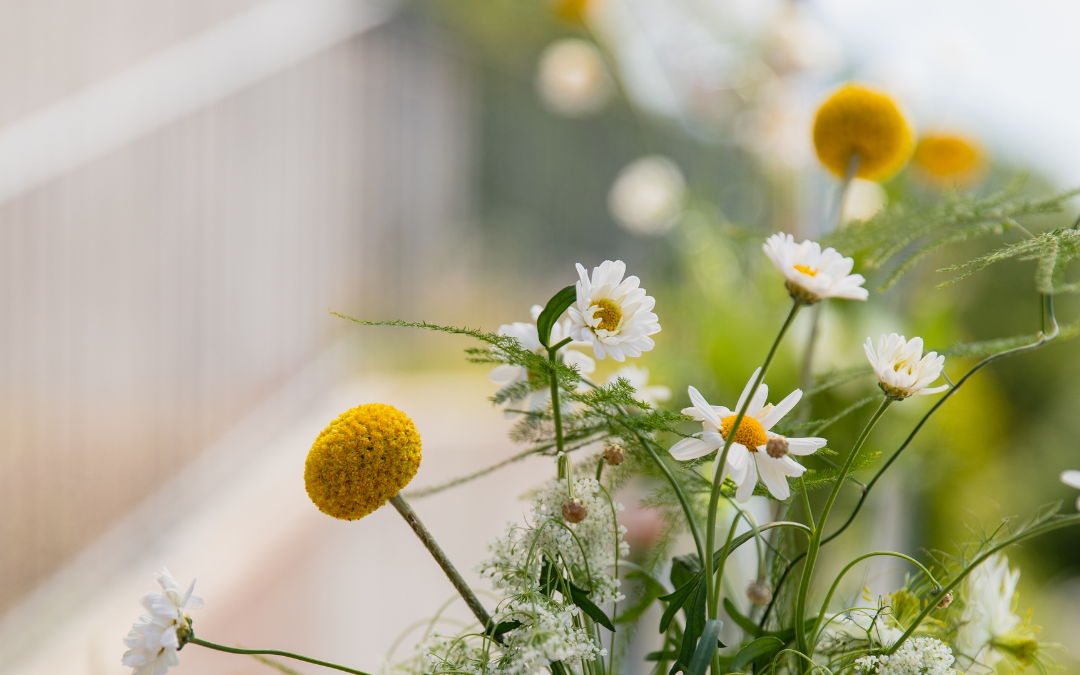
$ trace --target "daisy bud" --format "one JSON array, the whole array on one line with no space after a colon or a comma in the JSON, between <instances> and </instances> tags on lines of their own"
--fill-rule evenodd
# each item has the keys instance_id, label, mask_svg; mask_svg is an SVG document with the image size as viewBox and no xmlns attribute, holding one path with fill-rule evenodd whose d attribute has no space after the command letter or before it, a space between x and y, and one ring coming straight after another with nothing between
<instances>
[{"instance_id":1,"label":"daisy bud","mask_svg":"<svg viewBox=\"0 0 1080 675\"><path fill-rule=\"evenodd\" d=\"M769 456L776 459L783 457L788 453L789 447L787 439L782 436L777 435L770 438L769 439L766 445L766 451Z\"/></svg>"},{"instance_id":2,"label":"daisy bud","mask_svg":"<svg viewBox=\"0 0 1080 675\"><path fill-rule=\"evenodd\" d=\"M588 508L580 499L572 498L565 503L562 509L563 516L566 521L572 523L580 523L588 516Z\"/></svg>"},{"instance_id":3,"label":"daisy bud","mask_svg":"<svg viewBox=\"0 0 1080 675\"><path fill-rule=\"evenodd\" d=\"M937 605L937 608L943 609L949 607L953 601L954 597L951 591L946 593L946 594L942 599Z\"/></svg>"},{"instance_id":4,"label":"daisy bud","mask_svg":"<svg viewBox=\"0 0 1080 675\"><path fill-rule=\"evenodd\" d=\"M772 589L763 581L759 580L751 583L747 588L746 594L748 598L753 604L761 606L767 605L771 601L773 596Z\"/></svg>"},{"instance_id":5,"label":"daisy bud","mask_svg":"<svg viewBox=\"0 0 1080 675\"><path fill-rule=\"evenodd\" d=\"M611 466L617 466L623 463L625 456L625 450L616 444L611 444L603 451L603 458L606 463Z\"/></svg>"},{"instance_id":6,"label":"daisy bud","mask_svg":"<svg viewBox=\"0 0 1080 675\"><path fill-rule=\"evenodd\" d=\"M340 520L358 520L374 511L400 492L415 476L421 461L421 438L410 418L392 406L377 403L362 405L345 412L320 433L306 459L304 476L307 493L320 511Z\"/></svg>"},{"instance_id":7,"label":"daisy bud","mask_svg":"<svg viewBox=\"0 0 1080 675\"><path fill-rule=\"evenodd\" d=\"M894 333L887 336L883 334L878 342L876 350L871 338L867 338L864 350L871 365L879 380L879 386L886 395L895 400L902 400L913 395L927 395L941 392L949 388L947 384L936 387L928 386L941 376L945 358L932 351L923 356L923 338L916 337L908 341L904 336Z\"/></svg>"}]
</instances>

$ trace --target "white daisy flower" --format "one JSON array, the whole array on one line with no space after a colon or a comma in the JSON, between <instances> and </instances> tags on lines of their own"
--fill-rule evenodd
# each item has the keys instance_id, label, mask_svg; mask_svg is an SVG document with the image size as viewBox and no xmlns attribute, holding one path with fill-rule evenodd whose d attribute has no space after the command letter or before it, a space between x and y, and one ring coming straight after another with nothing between
<instances>
[{"instance_id":1,"label":"white daisy flower","mask_svg":"<svg viewBox=\"0 0 1080 675\"><path fill-rule=\"evenodd\" d=\"M649 336L661 331L657 316L652 312L656 301L643 290L636 275L624 278L625 264L621 261L606 261L593 269L591 279L582 265L577 265L580 281L576 284L577 302L569 307L571 337L575 340L591 343L596 357L601 360L610 355L614 360L621 362L628 356L635 357L654 348L654 342Z\"/></svg>"},{"instance_id":2,"label":"white daisy flower","mask_svg":"<svg viewBox=\"0 0 1080 675\"><path fill-rule=\"evenodd\" d=\"M523 348L547 356L547 348L540 343L536 322L544 307L535 304L530 310L535 323L517 322L500 326L498 334L515 338ZM514 364L501 364L489 372L489 379L503 388L530 381L530 372L524 367ZM581 373L589 374L595 370L595 361L585 354L565 347L585 344L572 342L562 349L563 361L568 365L576 366ZM531 392L528 398L527 409L532 412L540 411L546 406L550 396L550 388L542 387ZM553 324L551 333L550 344L555 345L562 341L569 333L569 319Z\"/></svg>"},{"instance_id":3,"label":"white daisy flower","mask_svg":"<svg viewBox=\"0 0 1080 675\"><path fill-rule=\"evenodd\" d=\"M1080 489L1080 471L1074 470L1067 470L1061 473L1060 480L1065 484L1074 488ZM1077 498L1077 509L1080 510L1080 497Z\"/></svg>"},{"instance_id":4,"label":"white daisy flower","mask_svg":"<svg viewBox=\"0 0 1080 675\"><path fill-rule=\"evenodd\" d=\"M165 568L162 572L156 578L164 593L146 593L140 601L148 613L141 615L124 641L129 648L122 658L122 665L133 668L133 675L164 675L170 667L179 664L178 651L191 637L190 619L186 610L202 609L204 601L193 594L194 580L185 592Z\"/></svg>"},{"instance_id":5,"label":"white daisy flower","mask_svg":"<svg viewBox=\"0 0 1080 675\"><path fill-rule=\"evenodd\" d=\"M922 356L923 340L918 337L906 342L904 336L894 333L887 336L881 335L876 352L869 336L863 348L879 380L879 385L886 395L898 401L913 395L924 395L937 393L949 389L948 385L931 388L927 387L941 375L945 358L934 351Z\"/></svg>"},{"instance_id":6,"label":"white daisy flower","mask_svg":"<svg viewBox=\"0 0 1080 675\"><path fill-rule=\"evenodd\" d=\"M730 448L724 470L738 486L736 500L745 503L752 495L759 476L774 497L783 501L791 495L786 477L800 477L806 469L787 455L808 455L825 446L827 442L824 438L788 438L769 432L801 399L802 391L797 389L775 406L767 404L768 388L763 382L755 393L740 424ZM693 406L681 412L703 422L702 436L682 439L669 450L676 460L685 461L702 457L722 448L737 416L737 411L742 408L759 373L760 367L750 378L734 410L721 406L711 406L693 386L688 389Z\"/></svg>"},{"instance_id":7,"label":"white daisy flower","mask_svg":"<svg viewBox=\"0 0 1080 675\"><path fill-rule=\"evenodd\" d=\"M868 291L861 285L866 281L861 274L850 274L854 264L854 259L842 256L831 247L822 251L818 243L807 240L797 245L792 235L778 233L769 237L763 247L765 253L786 279L785 284L792 297L808 304L812 304L827 298L838 298L858 300L868 300Z\"/></svg>"},{"instance_id":8,"label":"white daisy flower","mask_svg":"<svg viewBox=\"0 0 1080 675\"><path fill-rule=\"evenodd\" d=\"M995 554L976 567L966 579L966 599L956 643L958 652L970 658L973 662L992 669L1012 647L1020 645L1024 639L1015 632L1022 627L1022 619L1012 611L1020 570L1010 571L1006 556Z\"/></svg>"},{"instance_id":9,"label":"white daisy flower","mask_svg":"<svg viewBox=\"0 0 1080 675\"><path fill-rule=\"evenodd\" d=\"M608 384L612 384L621 378L627 380L636 392L637 398L655 407L658 403L662 403L671 399L673 393L669 387L661 385L649 385L649 369L630 365L626 365L613 372L608 380Z\"/></svg>"}]
</instances>

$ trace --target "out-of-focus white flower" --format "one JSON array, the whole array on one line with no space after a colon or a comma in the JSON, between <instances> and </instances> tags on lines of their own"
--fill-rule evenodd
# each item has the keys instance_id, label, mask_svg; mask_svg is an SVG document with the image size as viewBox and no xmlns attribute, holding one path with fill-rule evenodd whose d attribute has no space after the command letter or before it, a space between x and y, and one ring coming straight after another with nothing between
<instances>
[{"instance_id":1,"label":"out-of-focus white flower","mask_svg":"<svg viewBox=\"0 0 1080 675\"><path fill-rule=\"evenodd\" d=\"M751 400L730 447L724 472L738 485L736 499L743 503L749 500L760 476L771 494L781 501L791 496L786 477L799 477L806 469L787 455L808 455L825 446L827 442L824 438L788 438L769 432L801 399L802 391L797 389L775 406L766 403L768 396L768 387L762 382ZM721 406L711 406L693 386L688 389L693 406L681 411L702 423L703 431L699 437L691 437L680 440L669 451L676 460L685 461L702 457L722 448L740 410L746 401L761 368L750 377L734 410Z\"/></svg>"},{"instance_id":2,"label":"out-of-focus white flower","mask_svg":"<svg viewBox=\"0 0 1080 675\"><path fill-rule=\"evenodd\" d=\"M966 596L964 609L960 619L961 625L957 635L956 644L958 651L981 665L992 669L1003 657L1002 645L1014 642L1009 634L1021 627L1021 618L1012 612L1020 570L1010 571L1006 557L995 553L972 571L965 581Z\"/></svg>"},{"instance_id":3,"label":"out-of-focus white flower","mask_svg":"<svg viewBox=\"0 0 1080 675\"><path fill-rule=\"evenodd\" d=\"M887 203L887 193L881 185L873 181L857 178L853 178L847 188L841 206L841 221L846 224L852 221L867 221L882 210Z\"/></svg>"},{"instance_id":4,"label":"out-of-focus white flower","mask_svg":"<svg viewBox=\"0 0 1080 675\"><path fill-rule=\"evenodd\" d=\"M625 277L625 262L609 260L594 268L590 277L582 264L576 265L580 279L576 285L576 303L569 307L570 326L569 333L574 340L591 343L596 357L600 359L610 356L621 363L627 356L636 357L656 346L650 336L661 330L657 315L652 311L656 301L641 288L639 279L635 276Z\"/></svg>"},{"instance_id":5,"label":"out-of-focus white flower","mask_svg":"<svg viewBox=\"0 0 1080 675\"><path fill-rule=\"evenodd\" d=\"M953 672L951 666L956 661L950 648L939 640L929 637L909 638L893 655L865 656L855 660L856 671L866 675L947 675Z\"/></svg>"},{"instance_id":6,"label":"out-of-focus white flower","mask_svg":"<svg viewBox=\"0 0 1080 675\"><path fill-rule=\"evenodd\" d=\"M547 356L547 348L540 343L536 322L544 307L535 304L530 310L535 323L516 322L500 326L497 334L515 338L523 348ZM527 368L514 364L502 364L491 370L488 378L503 389L525 382L529 382L531 378ZM581 373L589 374L595 370L595 361L587 355L566 347L575 346L584 346L588 343L576 343L572 342L560 350L565 364L577 367ZM543 386L531 391L528 397L527 410L531 412L541 411L546 405L550 397L550 388ZM557 344L569 335L569 319L553 323L549 343L553 345ZM572 407L571 401L564 401L565 405Z\"/></svg>"},{"instance_id":7,"label":"out-of-focus white flower","mask_svg":"<svg viewBox=\"0 0 1080 675\"><path fill-rule=\"evenodd\" d=\"M1080 489L1080 471L1074 470L1067 470L1061 473L1060 479L1063 483L1074 488ZM1080 510L1080 497L1077 498L1077 509Z\"/></svg>"},{"instance_id":8,"label":"out-of-focus white flower","mask_svg":"<svg viewBox=\"0 0 1080 675\"><path fill-rule=\"evenodd\" d=\"M818 243L807 240L797 245L792 235L778 233L769 237L763 247L766 254L786 279L785 283L792 297L808 304L815 303L826 298L837 298L863 300L868 299L868 291L861 285L866 281L861 274L850 274L854 264L854 259L842 256L831 247L822 251Z\"/></svg>"},{"instance_id":9,"label":"out-of-focus white flower","mask_svg":"<svg viewBox=\"0 0 1080 675\"><path fill-rule=\"evenodd\" d=\"M894 333L887 336L882 335L875 350L872 340L868 336L864 349L869 361L879 380L879 385L886 395L898 401L913 395L924 395L937 393L948 389L948 385L931 388L927 387L941 376L945 358L934 351L922 356L923 342L918 336L906 342L904 336Z\"/></svg>"},{"instance_id":10,"label":"out-of-focus white flower","mask_svg":"<svg viewBox=\"0 0 1080 675\"><path fill-rule=\"evenodd\" d=\"M124 641L129 648L122 657L122 665L134 668L133 675L164 675L170 667L179 664L177 651L191 638L191 623L187 610L201 609L204 605L203 599L193 595L194 579L185 593L166 568L156 578L163 591L162 593L145 593L140 602L148 612L139 617Z\"/></svg>"},{"instance_id":11,"label":"out-of-focus white flower","mask_svg":"<svg viewBox=\"0 0 1080 675\"><path fill-rule=\"evenodd\" d=\"M577 38L567 38L555 41L542 52L539 61L536 86L544 106L553 112L570 117L578 117L597 112L602 109L611 94L612 86L600 52L593 44Z\"/></svg>"},{"instance_id":12,"label":"out-of-focus white flower","mask_svg":"<svg viewBox=\"0 0 1080 675\"><path fill-rule=\"evenodd\" d=\"M609 384L615 383L619 378L627 380L637 393L637 398L653 406L671 399L672 393L669 387L661 385L649 385L649 369L630 365L625 365L610 375L608 380Z\"/></svg>"},{"instance_id":13,"label":"out-of-focus white flower","mask_svg":"<svg viewBox=\"0 0 1080 675\"><path fill-rule=\"evenodd\" d=\"M853 642L864 642L869 641L872 646L891 647L903 633L888 613L878 608L867 607L848 610L829 617L822 629L818 647L824 653L835 651L846 651Z\"/></svg>"},{"instance_id":14,"label":"out-of-focus white flower","mask_svg":"<svg viewBox=\"0 0 1080 675\"><path fill-rule=\"evenodd\" d=\"M660 156L647 156L634 161L620 171L608 195L608 207L612 216L618 224L633 233L647 235L658 235L668 231L677 221L682 211L685 188L685 180L678 166L670 159Z\"/></svg>"},{"instance_id":15,"label":"out-of-focus white flower","mask_svg":"<svg viewBox=\"0 0 1080 675\"><path fill-rule=\"evenodd\" d=\"M808 71L825 74L835 72L843 63L843 53L839 42L818 22L809 15L804 5L788 4L780 13L767 38L767 42L773 53L770 60L780 72L791 70Z\"/></svg>"}]
</instances>

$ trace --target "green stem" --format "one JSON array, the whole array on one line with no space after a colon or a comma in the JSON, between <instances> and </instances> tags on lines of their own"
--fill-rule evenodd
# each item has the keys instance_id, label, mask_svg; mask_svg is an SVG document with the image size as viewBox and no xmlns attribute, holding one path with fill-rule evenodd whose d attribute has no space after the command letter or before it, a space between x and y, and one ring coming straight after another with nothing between
<instances>
[{"instance_id":1,"label":"green stem","mask_svg":"<svg viewBox=\"0 0 1080 675\"><path fill-rule=\"evenodd\" d=\"M867 438L878 421L894 400L886 396L878 409L863 430L846 460L824 506L809 542L799 590L796 598L795 627L796 642L799 650L809 657L813 655L813 650L808 644L805 627L806 608L810 582L821 544L824 527L832 507L854 462Z\"/></svg>"},{"instance_id":2,"label":"green stem","mask_svg":"<svg viewBox=\"0 0 1080 675\"><path fill-rule=\"evenodd\" d=\"M432 535L423 524L404 498L400 494L390 499L390 503L394 506L410 526L444 572L483 628L486 633L493 627L490 616L476 595L461 576Z\"/></svg>"},{"instance_id":3,"label":"green stem","mask_svg":"<svg viewBox=\"0 0 1080 675\"><path fill-rule=\"evenodd\" d=\"M550 377L550 385L556 441L556 445L558 461L558 478L561 480L569 478L565 465L564 458L564 446L558 378L556 369L552 367ZM549 348L549 360L554 367L557 361L557 348Z\"/></svg>"},{"instance_id":4,"label":"green stem","mask_svg":"<svg viewBox=\"0 0 1080 675\"><path fill-rule=\"evenodd\" d=\"M788 315L772 344L760 371L737 414L732 426L727 435L724 446L713 466L713 482L710 498L706 531L706 554L702 560L708 597L708 617L716 619L718 615L719 598L713 587L713 553L715 545L716 516L722 484L724 479L727 456L740 424L756 392L767 373L781 341L804 303L795 299Z\"/></svg>"},{"instance_id":5,"label":"green stem","mask_svg":"<svg viewBox=\"0 0 1080 675\"><path fill-rule=\"evenodd\" d=\"M654 443L634 430L634 434L663 474L676 494L682 508L695 543L700 560L705 560L705 551L697 522L688 500L680 485L668 466L664 462L653 447Z\"/></svg>"},{"instance_id":6,"label":"green stem","mask_svg":"<svg viewBox=\"0 0 1080 675\"><path fill-rule=\"evenodd\" d=\"M266 655L283 657L301 661L357 675L369 675L362 671L284 651L272 650L252 650L228 647L192 637L189 642L207 648L228 653L244 655Z\"/></svg>"}]
</instances>

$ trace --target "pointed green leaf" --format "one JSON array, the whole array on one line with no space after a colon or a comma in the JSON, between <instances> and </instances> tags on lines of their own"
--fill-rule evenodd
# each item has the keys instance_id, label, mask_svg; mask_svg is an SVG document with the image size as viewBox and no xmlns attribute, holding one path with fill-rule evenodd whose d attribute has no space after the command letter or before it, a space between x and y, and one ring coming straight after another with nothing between
<instances>
[{"instance_id":1,"label":"pointed green leaf","mask_svg":"<svg viewBox=\"0 0 1080 675\"><path fill-rule=\"evenodd\" d=\"M763 635L763 631L757 624L747 617L741 614L729 598L725 598L723 602L724 609L730 618L742 629L753 637L758 638Z\"/></svg>"},{"instance_id":2,"label":"pointed green leaf","mask_svg":"<svg viewBox=\"0 0 1080 675\"><path fill-rule=\"evenodd\" d=\"M666 633L672 621L678 612L686 603L695 589L695 578L672 593L659 598L669 603L661 619L660 628L660 633Z\"/></svg>"},{"instance_id":3,"label":"pointed green leaf","mask_svg":"<svg viewBox=\"0 0 1080 675\"><path fill-rule=\"evenodd\" d=\"M706 623L696 649L691 660L687 675L704 675L712 660L713 655L717 649L719 634L724 622L710 618Z\"/></svg>"},{"instance_id":4,"label":"pointed green leaf","mask_svg":"<svg viewBox=\"0 0 1080 675\"><path fill-rule=\"evenodd\" d=\"M587 592L571 582L569 584L572 602L596 622L611 631L615 632L615 627L611 620L589 597Z\"/></svg>"},{"instance_id":5,"label":"pointed green leaf","mask_svg":"<svg viewBox=\"0 0 1080 675\"><path fill-rule=\"evenodd\" d=\"M741 649L732 662L730 672L744 672L745 667L753 662L770 658L783 647L784 642L776 637L766 636L768 637L760 637Z\"/></svg>"},{"instance_id":6,"label":"pointed green leaf","mask_svg":"<svg viewBox=\"0 0 1080 675\"><path fill-rule=\"evenodd\" d=\"M548 348L552 327L567 308L576 301L576 288L573 284L562 289L550 299L537 320L537 327L540 343Z\"/></svg>"},{"instance_id":7,"label":"pointed green leaf","mask_svg":"<svg viewBox=\"0 0 1080 675\"><path fill-rule=\"evenodd\" d=\"M707 595L707 588L702 574L701 583L694 583L694 590L688 603L684 609L686 616L686 620L679 659L673 667L671 672L684 671L688 668L695 652L700 638L706 625Z\"/></svg>"}]
</instances>

